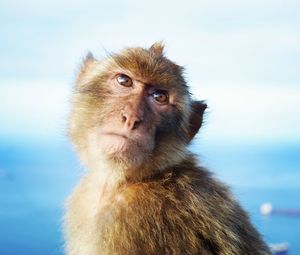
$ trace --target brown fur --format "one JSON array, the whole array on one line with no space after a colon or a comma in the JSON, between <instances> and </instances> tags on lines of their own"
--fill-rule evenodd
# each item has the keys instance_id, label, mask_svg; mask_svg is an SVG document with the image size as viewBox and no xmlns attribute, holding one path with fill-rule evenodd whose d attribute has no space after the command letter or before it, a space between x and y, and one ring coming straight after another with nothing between
<instances>
[{"instance_id":1,"label":"brown fur","mask_svg":"<svg viewBox=\"0 0 300 255\"><path fill-rule=\"evenodd\" d=\"M192 101L182 73L184 69L163 56L163 44L157 43L148 49L140 48L129 48L118 54L114 54L100 62L90 55L86 58L78 76L73 99L73 106L70 122L70 135L83 162L89 171L76 188L69 199L65 219L66 255L149 254L160 254L243 255L270 254L267 247L249 221L247 214L232 197L227 187L214 179L209 171L198 166L194 156L185 147L201 127L203 114L206 106L202 101ZM107 145L102 130L123 130L128 137L124 143L118 138L115 144ZM148 92L153 88L168 91L170 100L168 105L157 105ZM119 73L124 73L133 79L133 85L129 88L119 87L114 76ZM122 116L125 110L128 117ZM130 125L132 120L136 125Z\"/></svg>"}]
</instances>

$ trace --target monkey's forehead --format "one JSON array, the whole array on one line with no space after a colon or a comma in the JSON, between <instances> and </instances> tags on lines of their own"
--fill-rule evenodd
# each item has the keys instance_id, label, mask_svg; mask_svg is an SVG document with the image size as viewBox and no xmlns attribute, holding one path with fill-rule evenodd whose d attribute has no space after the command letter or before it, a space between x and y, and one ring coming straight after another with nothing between
<instances>
[{"instance_id":1,"label":"monkey's forehead","mask_svg":"<svg viewBox=\"0 0 300 255\"><path fill-rule=\"evenodd\" d=\"M187 90L186 82L183 76L183 67L180 66L168 59L162 54L158 55L146 49L140 48L130 48L125 50L118 54L111 54L105 61L108 66L110 70L116 69L124 70L128 70L130 74L134 75L136 77L131 77L152 83L159 84L164 86L168 86L177 87L181 90Z\"/></svg>"}]
</instances>

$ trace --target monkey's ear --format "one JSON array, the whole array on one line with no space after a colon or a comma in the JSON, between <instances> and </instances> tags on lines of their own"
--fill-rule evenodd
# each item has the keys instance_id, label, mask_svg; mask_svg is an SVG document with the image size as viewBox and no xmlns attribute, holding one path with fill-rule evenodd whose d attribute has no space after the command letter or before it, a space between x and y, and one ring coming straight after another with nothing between
<instances>
[{"instance_id":1,"label":"monkey's ear","mask_svg":"<svg viewBox=\"0 0 300 255\"><path fill-rule=\"evenodd\" d=\"M92 62L93 64L96 60L91 52L88 52L84 58L83 61L82 68L83 68L91 64Z\"/></svg>"},{"instance_id":2,"label":"monkey's ear","mask_svg":"<svg viewBox=\"0 0 300 255\"><path fill-rule=\"evenodd\" d=\"M190 142L197 133L202 125L203 121L204 112L207 107L207 104L203 101L192 101L192 106L191 104L192 111L191 109L191 114L189 122L189 132L188 136Z\"/></svg>"},{"instance_id":3,"label":"monkey's ear","mask_svg":"<svg viewBox=\"0 0 300 255\"><path fill-rule=\"evenodd\" d=\"M91 52L88 52L86 56L83 59L83 61L80 67L80 68L77 79L77 84L80 84L84 77L87 72L97 60L96 60Z\"/></svg>"},{"instance_id":4,"label":"monkey's ear","mask_svg":"<svg viewBox=\"0 0 300 255\"><path fill-rule=\"evenodd\" d=\"M84 57L85 61L90 61L90 60L94 61L95 59L93 55L89 50L85 57L85 59Z\"/></svg>"},{"instance_id":5,"label":"monkey's ear","mask_svg":"<svg viewBox=\"0 0 300 255\"><path fill-rule=\"evenodd\" d=\"M156 54L157 55L163 55L164 47L164 45L162 41L157 41L159 42L155 42L149 49L149 51L150 51Z\"/></svg>"}]
</instances>

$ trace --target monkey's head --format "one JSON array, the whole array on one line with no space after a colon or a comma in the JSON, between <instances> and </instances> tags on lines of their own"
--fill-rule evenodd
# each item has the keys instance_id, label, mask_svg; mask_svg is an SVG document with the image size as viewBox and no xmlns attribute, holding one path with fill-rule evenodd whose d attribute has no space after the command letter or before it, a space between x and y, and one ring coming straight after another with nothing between
<instances>
[{"instance_id":1,"label":"monkey's head","mask_svg":"<svg viewBox=\"0 0 300 255\"><path fill-rule=\"evenodd\" d=\"M156 43L148 49L140 48L127 48L119 54L113 54L101 61L96 60L90 53L85 59L82 67L78 75L73 97L73 106L70 121L70 135L83 161L88 167L96 169L99 164L105 164L106 168L122 172L126 178L145 178L181 161L186 156L186 146L198 131L202 123L203 113L207 105L199 101L192 101L183 74L183 68L166 58L163 53L163 44Z\"/></svg>"}]
</instances>

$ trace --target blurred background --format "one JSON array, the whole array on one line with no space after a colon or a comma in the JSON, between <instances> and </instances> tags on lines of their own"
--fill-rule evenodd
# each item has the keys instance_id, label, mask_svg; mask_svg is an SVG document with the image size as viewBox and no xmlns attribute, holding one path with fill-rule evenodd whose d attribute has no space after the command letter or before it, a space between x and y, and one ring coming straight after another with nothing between
<instances>
[{"instance_id":1,"label":"blurred background","mask_svg":"<svg viewBox=\"0 0 300 255\"><path fill-rule=\"evenodd\" d=\"M63 246L61 224L64 201L84 171L78 162L66 135L70 95L75 75L82 58L90 50L96 57L103 58L107 51L116 52L127 46L149 46L156 41L163 40L166 45L166 55L186 68L186 76L195 98L207 100L209 106L204 127L191 146L191 150L198 154L203 165L209 167L217 177L231 186L235 195L249 212L254 223L268 243L281 243L288 244L290 255L300 254L300 106L300 2L296 0L254 0L248 1L226 0L146 1L128 0L95 1L91 0L39 1L31 0L25 1L5 0L0 3L0 255L63 255ZM263 216L260 212L260 206L264 203L271 203L263 208L268 210L272 205L273 213Z\"/></svg>"}]
</instances>

